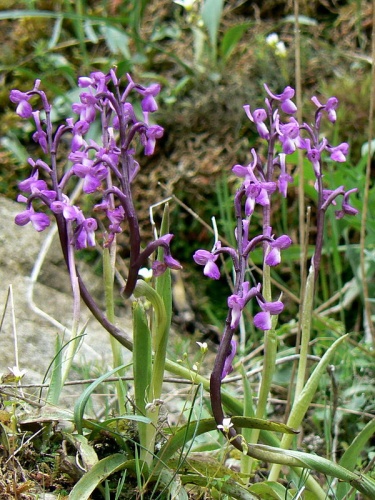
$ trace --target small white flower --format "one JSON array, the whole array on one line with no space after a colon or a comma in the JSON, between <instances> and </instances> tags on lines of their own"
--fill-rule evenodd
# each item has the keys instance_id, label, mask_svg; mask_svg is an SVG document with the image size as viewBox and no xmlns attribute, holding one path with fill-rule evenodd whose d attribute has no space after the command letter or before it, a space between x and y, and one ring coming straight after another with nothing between
<instances>
[{"instance_id":1,"label":"small white flower","mask_svg":"<svg viewBox=\"0 0 375 500\"><path fill-rule=\"evenodd\" d=\"M276 46L279 42L279 38L277 33L271 33L266 37L266 41L267 45L271 46L272 47L276 47Z\"/></svg>"},{"instance_id":2,"label":"small white flower","mask_svg":"<svg viewBox=\"0 0 375 500\"><path fill-rule=\"evenodd\" d=\"M276 44L275 49L275 55L282 57L285 57L287 54L287 50L285 45L283 41L280 41Z\"/></svg>"},{"instance_id":3,"label":"small white flower","mask_svg":"<svg viewBox=\"0 0 375 500\"><path fill-rule=\"evenodd\" d=\"M233 427L233 423L231 422L231 418L224 418L222 424L217 425L217 428L227 434L228 433L230 428Z\"/></svg>"},{"instance_id":4,"label":"small white flower","mask_svg":"<svg viewBox=\"0 0 375 500\"><path fill-rule=\"evenodd\" d=\"M26 374L26 370L20 370L18 366L14 366L12 367L8 367L9 373L9 378L11 378L15 381L17 382L21 380L24 376Z\"/></svg>"},{"instance_id":5,"label":"small white flower","mask_svg":"<svg viewBox=\"0 0 375 500\"><path fill-rule=\"evenodd\" d=\"M196 342L196 343L200 348L203 353L207 352L208 348L207 343L205 342L201 343L203 342Z\"/></svg>"},{"instance_id":6,"label":"small white flower","mask_svg":"<svg viewBox=\"0 0 375 500\"><path fill-rule=\"evenodd\" d=\"M197 364L195 364L192 366L192 370L194 371L198 371L198 367Z\"/></svg>"},{"instance_id":7,"label":"small white flower","mask_svg":"<svg viewBox=\"0 0 375 500\"><path fill-rule=\"evenodd\" d=\"M191 11L193 7L196 0L173 0L176 4L180 5L188 11Z\"/></svg>"},{"instance_id":8,"label":"small white flower","mask_svg":"<svg viewBox=\"0 0 375 500\"><path fill-rule=\"evenodd\" d=\"M152 269L145 268L141 268L138 272L139 275L147 282L151 280L153 274Z\"/></svg>"}]
</instances>

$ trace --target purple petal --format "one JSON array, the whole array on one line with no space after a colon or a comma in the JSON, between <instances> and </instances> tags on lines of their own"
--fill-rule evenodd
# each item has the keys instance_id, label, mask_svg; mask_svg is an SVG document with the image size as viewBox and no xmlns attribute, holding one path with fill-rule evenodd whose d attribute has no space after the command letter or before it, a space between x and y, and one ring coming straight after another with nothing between
<instances>
[{"instance_id":1,"label":"purple petal","mask_svg":"<svg viewBox=\"0 0 375 500\"><path fill-rule=\"evenodd\" d=\"M289 247L292 243L292 241L290 237L286 235L281 235L283 236L278 237L275 241L271 243L271 246L275 248L284 249L289 248Z\"/></svg>"},{"instance_id":2,"label":"purple petal","mask_svg":"<svg viewBox=\"0 0 375 500\"><path fill-rule=\"evenodd\" d=\"M297 110L297 106L289 99L287 99L283 101L281 105L281 108L285 113L290 114L294 114ZM294 91L293 92L294 94Z\"/></svg>"},{"instance_id":3,"label":"purple petal","mask_svg":"<svg viewBox=\"0 0 375 500\"><path fill-rule=\"evenodd\" d=\"M16 109L16 112L20 117L25 118L30 118L32 115L32 106L26 101L21 101L18 105Z\"/></svg>"},{"instance_id":4,"label":"purple petal","mask_svg":"<svg viewBox=\"0 0 375 500\"><path fill-rule=\"evenodd\" d=\"M167 269L167 265L164 262L158 261L157 260L153 262L152 267L153 275L154 277L158 277L162 275L166 270Z\"/></svg>"},{"instance_id":5,"label":"purple petal","mask_svg":"<svg viewBox=\"0 0 375 500\"><path fill-rule=\"evenodd\" d=\"M263 310L263 311L268 312L272 315L276 315L280 314L283 310L284 308L284 304L280 301L276 301L272 302L268 302L260 303L260 305Z\"/></svg>"},{"instance_id":6,"label":"purple petal","mask_svg":"<svg viewBox=\"0 0 375 500\"><path fill-rule=\"evenodd\" d=\"M220 279L220 271L217 265L212 261L208 261L205 266L203 271L204 275L216 280Z\"/></svg>"},{"instance_id":7,"label":"purple petal","mask_svg":"<svg viewBox=\"0 0 375 500\"><path fill-rule=\"evenodd\" d=\"M204 265L208 262L206 261L212 260L212 256L211 252L201 249L203 250L198 250L194 253L193 258L195 262L199 265Z\"/></svg>"},{"instance_id":8,"label":"purple petal","mask_svg":"<svg viewBox=\"0 0 375 500\"><path fill-rule=\"evenodd\" d=\"M15 216L15 223L20 226L23 226L30 222L30 215L31 211L30 210L26 210L20 213Z\"/></svg>"},{"instance_id":9,"label":"purple petal","mask_svg":"<svg viewBox=\"0 0 375 500\"><path fill-rule=\"evenodd\" d=\"M50 225L50 220L48 216L46 214L42 213L34 213L30 216L30 220L35 229L39 232L43 231L44 229Z\"/></svg>"},{"instance_id":10,"label":"purple petal","mask_svg":"<svg viewBox=\"0 0 375 500\"><path fill-rule=\"evenodd\" d=\"M272 248L270 252L268 253L266 257L265 262L268 266L274 266L278 265L281 261L281 254L280 249L276 248Z\"/></svg>"},{"instance_id":11,"label":"purple petal","mask_svg":"<svg viewBox=\"0 0 375 500\"><path fill-rule=\"evenodd\" d=\"M269 312L260 312L255 315L253 320L256 327L262 330L270 330L272 326L271 317Z\"/></svg>"},{"instance_id":12,"label":"purple petal","mask_svg":"<svg viewBox=\"0 0 375 500\"><path fill-rule=\"evenodd\" d=\"M233 165L232 172L239 177L244 177L249 174L248 169L248 168L238 164L234 166Z\"/></svg>"},{"instance_id":13,"label":"purple petal","mask_svg":"<svg viewBox=\"0 0 375 500\"><path fill-rule=\"evenodd\" d=\"M165 255L164 257L164 261L168 268L176 270L181 270L182 268L181 264L175 259L170 255Z\"/></svg>"}]
</instances>

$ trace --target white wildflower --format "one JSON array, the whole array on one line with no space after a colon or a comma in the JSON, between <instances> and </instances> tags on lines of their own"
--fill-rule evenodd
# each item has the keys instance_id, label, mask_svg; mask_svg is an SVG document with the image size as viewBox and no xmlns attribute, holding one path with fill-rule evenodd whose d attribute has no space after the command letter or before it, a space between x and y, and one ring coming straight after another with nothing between
<instances>
[{"instance_id":1,"label":"white wildflower","mask_svg":"<svg viewBox=\"0 0 375 500\"><path fill-rule=\"evenodd\" d=\"M9 374L2 378L8 382L18 382L23 378L26 373L26 370L20 370L18 366L14 366L12 367L8 367L9 373Z\"/></svg>"},{"instance_id":2,"label":"white wildflower","mask_svg":"<svg viewBox=\"0 0 375 500\"><path fill-rule=\"evenodd\" d=\"M279 37L277 33L271 33L266 37L266 41L267 45L271 46L272 47L276 47L276 46L279 42Z\"/></svg>"},{"instance_id":3,"label":"white wildflower","mask_svg":"<svg viewBox=\"0 0 375 500\"><path fill-rule=\"evenodd\" d=\"M151 280L153 273L152 269L150 269L143 267L145 268L141 268L138 272L139 275L147 282Z\"/></svg>"},{"instance_id":4,"label":"white wildflower","mask_svg":"<svg viewBox=\"0 0 375 500\"><path fill-rule=\"evenodd\" d=\"M197 0L173 0L175 4L181 5L186 11L191 11L196 1Z\"/></svg>"},{"instance_id":5,"label":"white wildflower","mask_svg":"<svg viewBox=\"0 0 375 500\"><path fill-rule=\"evenodd\" d=\"M228 418L224 418L222 424L217 425L217 428L227 434L228 433L229 433L230 428L233 427L233 422L232 424L231 419L230 417Z\"/></svg>"},{"instance_id":6,"label":"white wildflower","mask_svg":"<svg viewBox=\"0 0 375 500\"><path fill-rule=\"evenodd\" d=\"M207 352L208 348L208 346L206 342L199 342L197 341L196 343L200 348L202 352L203 353Z\"/></svg>"},{"instance_id":7,"label":"white wildflower","mask_svg":"<svg viewBox=\"0 0 375 500\"><path fill-rule=\"evenodd\" d=\"M287 50L285 45L283 41L280 41L276 44L275 49L275 55L282 57L285 57L287 54Z\"/></svg>"}]
</instances>

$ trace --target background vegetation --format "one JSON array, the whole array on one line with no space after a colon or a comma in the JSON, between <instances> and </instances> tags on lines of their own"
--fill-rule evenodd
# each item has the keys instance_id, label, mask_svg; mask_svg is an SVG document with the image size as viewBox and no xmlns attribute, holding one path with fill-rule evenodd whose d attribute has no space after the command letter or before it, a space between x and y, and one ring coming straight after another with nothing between
<instances>
[{"instance_id":1,"label":"background vegetation","mask_svg":"<svg viewBox=\"0 0 375 500\"><path fill-rule=\"evenodd\" d=\"M220 234L229 241L233 236L232 196L237 186L229 171L234 163L248 163L250 147L262 147L242 110L244 103L261 106L265 81L276 94L287 85L296 86L296 37L292 3L273 0L255 2L244 0L195 2L190 10L170 0L110 1L98 0L16 1L4 0L0 12L1 71L0 108L0 193L13 199L17 197L17 184L27 170L27 158L34 147L30 125L18 119L9 100L9 91L14 88L27 91L39 77L54 107L54 119L57 123L77 97L76 78L96 70L107 71L115 64L120 75L130 72L137 82L162 84L157 121L166 131L155 154L142 164L135 191L144 235L150 236L149 206L172 195L171 229L174 234L173 253L184 265L182 281L193 316L186 321L179 310L174 311L178 341L170 357L179 357L197 340L208 340L214 352L225 314L228 285L225 276L219 284L203 280L191 257L196 248L211 248L210 218L216 215ZM375 190L370 183L365 238L361 241L364 223L360 216L338 221L329 213L324 260L314 318L314 339L311 344L311 355L321 356L332 342L344 333L350 333L349 340L338 348L332 363L335 367L322 379L298 443L301 448L338 460L359 433L374 416L374 334L365 312L365 297L371 309L374 303L375 241ZM350 160L338 167L330 165L329 176L333 184L360 189L355 205L362 213L366 179L370 95L374 84L371 78L371 37L373 21L373 2L349 0L337 2L318 1L300 2L299 39L302 98L306 115L312 112L311 95L336 96L340 102L337 124L329 132L333 143L350 142ZM295 353L299 291L300 287L298 197L297 156L288 164L294 179L295 192L277 208L278 231L290 234L294 244L284 255L282 266L272 276L288 292L285 310L279 321L280 359ZM268 417L283 421L288 411L293 363L280 363L274 378ZM250 310L246 318L246 334L240 341L246 371L256 370L262 363L262 336L254 329ZM362 470L373 470L375 443L373 434L358 453L356 466ZM191 493L193 498L226 498L219 488L206 486ZM225 459L216 436L211 443L198 441L194 451L207 451L211 445L223 465ZM304 177L306 204L314 203L313 181L306 169ZM53 480L50 490L69 491L75 478ZM119 241L121 257L126 261L128 254L126 234ZM35 443L37 452L47 445L50 455L55 443L52 437L49 443ZM285 49L269 42L268 35L277 34ZM365 251L365 277L361 273L361 244ZM201 367L203 373L210 372L209 357ZM255 480L267 474L260 463ZM311 212L311 243L314 236L314 216ZM264 492L262 498L280 498ZM345 498L335 491L331 498ZM98 261L92 254L83 258ZM255 387L259 380L252 377L251 382ZM240 389L234 384L234 393Z\"/></svg>"}]
</instances>

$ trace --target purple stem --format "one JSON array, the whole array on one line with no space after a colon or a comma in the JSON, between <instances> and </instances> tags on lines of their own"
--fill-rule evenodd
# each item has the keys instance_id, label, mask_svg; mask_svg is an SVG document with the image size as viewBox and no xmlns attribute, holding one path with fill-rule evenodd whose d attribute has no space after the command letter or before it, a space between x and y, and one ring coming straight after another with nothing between
<instances>
[{"instance_id":1,"label":"purple stem","mask_svg":"<svg viewBox=\"0 0 375 500\"><path fill-rule=\"evenodd\" d=\"M101 310L86 287L77 269L76 271L78 279L81 297L88 308L96 319L103 327L107 331L126 348L131 351L133 350L133 344L130 338L120 329L110 322L106 316ZM66 222L62 214L55 214L56 221L58 228L60 242L64 258L68 270L69 272L68 249L68 245L70 245L67 232Z\"/></svg>"}]
</instances>

